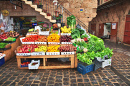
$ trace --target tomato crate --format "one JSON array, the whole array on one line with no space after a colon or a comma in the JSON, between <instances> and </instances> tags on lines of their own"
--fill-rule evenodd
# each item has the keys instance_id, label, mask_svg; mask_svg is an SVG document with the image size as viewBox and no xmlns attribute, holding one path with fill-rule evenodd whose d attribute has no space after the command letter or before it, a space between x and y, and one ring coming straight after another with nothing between
<instances>
[{"instance_id":1,"label":"tomato crate","mask_svg":"<svg viewBox=\"0 0 130 86\"><path fill-rule=\"evenodd\" d=\"M79 63L78 64L77 71L82 74L85 75L85 74L90 72L94 70L94 64L88 65L85 63L81 62Z\"/></svg>"}]
</instances>

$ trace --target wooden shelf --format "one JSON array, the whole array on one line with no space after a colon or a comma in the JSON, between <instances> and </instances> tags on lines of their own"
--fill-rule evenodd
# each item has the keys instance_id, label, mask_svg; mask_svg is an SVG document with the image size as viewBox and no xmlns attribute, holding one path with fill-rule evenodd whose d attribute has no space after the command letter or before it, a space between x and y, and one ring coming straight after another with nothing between
<instances>
[{"instance_id":1,"label":"wooden shelf","mask_svg":"<svg viewBox=\"0 0 130 86\"><path fill-rule=\"evenodd\" d=\"M40 55L34 56L16 56L17 60L18 68L21 69L28 69L28 67L21 67L21 59L24 58L24 59L31 58L38 58L36 59L41 58L43 59L43 66L39 66L38 70L39 69L57 69L70 68L76 68L77 66L77 56L73 54L71 55L46 55L38 56ZM46 66L46 59L49 58L70 58L70 62L71 60L70 65L66 65L54 66Z\"/></svg>"}]
</instances>

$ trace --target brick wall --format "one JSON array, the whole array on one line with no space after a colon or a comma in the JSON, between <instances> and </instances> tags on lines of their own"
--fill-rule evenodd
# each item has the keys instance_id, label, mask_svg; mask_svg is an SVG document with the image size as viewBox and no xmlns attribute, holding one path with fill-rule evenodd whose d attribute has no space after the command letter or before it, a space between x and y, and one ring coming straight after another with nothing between
<instances>
[{"instance_id":1,"label":"brick wall","mask_svg":"<svg viewBox=\"0 0 130 86\"><path fill-rule=\"evenodd\" d=\"M8 10L10 14L8 15L13 16L36 16L38 22L39 21L43 21L50 22L46 19L45 18L45 17L41 15L39 14L41 13L34 11L36 10L30 7L30 6L25 4L24 2L23 5L23 9L22 9L19 7L17 6L16 8L18 9L15 9L15 5L12 4L8 1L0 1L0 11L4 9Z\"/></svg>"},{"instance_id":2,"label":"brick wall","mask_svg":"<svg viewBox=\"0 0 130 86\"><path fill-rule=\"evenodd\" d=\"M91 28L91 24L96 23L96 33L97 37L99 33L99 24L104 23L114 22L118 22L117 37L118 40L122 42L123 42L124 36L125 23L126 19L126 14L127 16L130 9L128 8L130 8L130 4L129 0L127 0L127 1L122 4L123 5L119 4L117 5L109 8L108 10L108 8L103 10L101 10L97 12L97 16L89 23L89 28ZM108 12L108 17L107 15Z\"/></svg>"},{"instance_id":3,"label":"brick wall","mask_svg":"<svg viewBox=\"0 0 130 86\"><path fill-rule=\"evenodd\" d=\"M62 5L75 16L81 20L82 22L88 26L89 22L95 17L96 17L97 13L96 14L97 4L97 0L63 0L65 1L61 0L57 0L60 2L62 2ZM80 9L83 9L83 12L80 12Z\"/></svg>"}]
</instances>

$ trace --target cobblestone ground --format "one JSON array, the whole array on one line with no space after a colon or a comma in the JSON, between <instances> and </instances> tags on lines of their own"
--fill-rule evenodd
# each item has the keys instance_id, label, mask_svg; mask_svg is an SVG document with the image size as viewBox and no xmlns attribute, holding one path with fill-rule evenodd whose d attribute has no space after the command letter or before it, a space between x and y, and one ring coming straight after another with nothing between
<instances>
[{"instance_id":1,"label":"cobblestone ground","mask_svg":"<svg viewBox=\"0 0 130 86\"><path fill-rule=\"evenodd\" d=\"M111 42L107 40L105 42L106 47L111 47L109 48L113 49L114 53L112 60L112 66L121 74L127 79L128 79L130 83L130 46L126 46L121 44L116 44Z\"/></svg>"},{"instance_id":2,"label":"cobblestone ground","mask_svg":"<svg viewBox=\"0 0 130 86\"><path fill-rule=\"evenodd\" d=\"M111 67L106 67L103 69L99 69L95 71L88 73L84 75L78 73L76 69L68 69L50 70L19 70L17 67L17 62L15 58L14 58L5 63L4 65L0 67L0 86L129 86L124 80L122 77L117 74L116 73L116 72L111 69ZM121 48L123 51L121 52L115 51L118 50L116 49L121 47L114 47L114 44L108 42L110 41L105 41L105 45L108 46L109 46L114 49L114 54L112 60L112 66L118 72L124 75L125 78L129 80L130 76L130 56L126 55L126 53L122 53L126 50L124 49L126 48ZM129 52L126 49L128 55Z\"/></svg>"}]
</instances>

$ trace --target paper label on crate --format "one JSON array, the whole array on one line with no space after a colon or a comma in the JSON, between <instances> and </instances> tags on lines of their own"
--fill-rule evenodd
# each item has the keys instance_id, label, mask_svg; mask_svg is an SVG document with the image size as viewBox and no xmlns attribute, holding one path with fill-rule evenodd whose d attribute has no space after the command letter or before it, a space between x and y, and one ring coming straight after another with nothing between
<instances>
[{"instance_id":1,"label":"paper label on crate","mask_svg":"<svg viewBox=\"0 0 130 86\"><path fill-rule=\"evenodd\" d=\"M47 42L36 42L33 44L47 44Z\"/></svg>"},{"instance_id":2,"label":"paper label on crate","mask_svg":"<svg viewBox=\"0 0 130 86\"><path fill-rule=\"evenodd\" d=\"M71 35L71 33L61 33L61 35Z\"/></svg>"},{"instance_id":3,"label":"paper label on crate","mask_svg":"<svg viewBox=\"0 0 130 86\"><path fill-rule=\"evenodd\" d=\"M60 44L60 42L48 42L48 44Z\"/></svg>"},{"instance_id":4,"label":"paper label on crate","mask_svg":"<svg viewBox=\"0 0 130 86\"><path fill-rule=\"evenodd\" d=\"M73 44L70 42L61 42L61 44Z\"/></svg>"}]
</instances>

